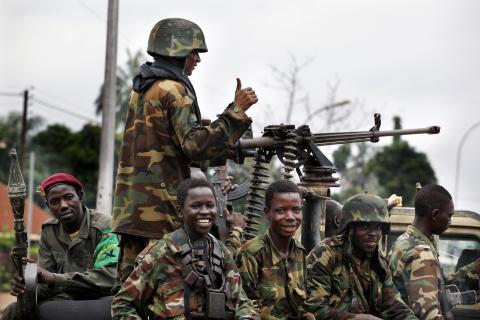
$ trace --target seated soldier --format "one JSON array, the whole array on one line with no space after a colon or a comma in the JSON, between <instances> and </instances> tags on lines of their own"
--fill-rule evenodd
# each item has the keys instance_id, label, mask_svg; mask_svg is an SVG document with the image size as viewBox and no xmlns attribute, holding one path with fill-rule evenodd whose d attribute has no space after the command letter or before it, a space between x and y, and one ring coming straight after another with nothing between
<instances>
[{"instance_id":1,"label":"seated soldier","mask_svg":"<svg viewBox=\"0 0 480 320\"><path fill-rule=\"evenodd\" d=\"M341 220L341 230L340 234L316 245L307 258L307 285L309 293L305 308L314 314L317 319L416 319L413 313L401 299L400 295L393 285L392 279L387 260L377 248L382 235L388 233L390 226L387 209L385 201L375 195L361 194L349 198L343 206Z\"/></svg>"},{"instance_id":2,"label":"seated soldier","mask_svg":"<svg viewBox=\"0 0 480 320\"><path fill-rule=\"evenodd\" d=\"M412 225L408 226L407 231L397 238L390 251L390 268L392 272L394 284L404 300L412 309L419 319L447 319L452 316L449 307L447 299L441 299L442 284L456 284L461 291L471 289L467 284L473 282L478 284L480 269L480 261L478 260L450 274L445 278L441 268L437 249L433 240L433 235L439 235L446 231L451 221L451 217L454 213L454 205L450 193L440 185L431 184L425 186L418 191L415 197L415 217Z\"/></svg>"},{"instance_id":3,"label":"seated soldier","mask_svg":"<svg viewBox=\"0 0 480 320\"><path fill-rule=\"evenodd\" d=\"M77 300L94 299L111 295L116 282L116 266L118 255L118 240L116 235L110 233L111 216L91 210L82 205L83 189L81 182L73 176L65 173L56 173L43 181L40 190L46 201L46 205L55 218L47 221L42 225L39 247L37 276L38 282L37 289L39 302L43 302L55 300ZM26 289L23 280L18 274L14 274L11 281L11 294L17 296L24 294ZM4 311L1 319L15 319L16 303L11 303ZM33 262L30 258L26 260Z\"/></svg>"},{"instance_id":4,"label":"seated soldier","mask_svg":"<svg viewBox=\"0 0 480 320\"><path fill-rule=\"evenodd\" d=\"M243 244L236 257L236 262L242 277L243 287L248 297L255 302L260 311L261 319L314 319L313 315L306 313L303 309L303 303L306 298L306 285L305 281L306 265L306 253L303 247L294 237L296 231L302 223L302 200L300 191L296 184L287 180L280 180L273 183L266 189L264 213L270 224L268 231L264 234L256 237Z\"/></svg>"},{"instance_id":5,"label":"seated soldier","mask_svg":"<svg viewBox=\"0 0 480 320\"><path fill-rule=\"evenodd\" d=\"M177 213L183 221L183 227L165 235L163 239L151 242L137 257L134 270L113 299L112 308L113 319L207 319L255 319L259 317L254 309L253 304L246 296L242 288L240 275L228 250L223 244L209 233L214 221L216 213L215 197L212 186L204 179L187 179L180 183L177 192Z\"/></svg>"}]
</instances>

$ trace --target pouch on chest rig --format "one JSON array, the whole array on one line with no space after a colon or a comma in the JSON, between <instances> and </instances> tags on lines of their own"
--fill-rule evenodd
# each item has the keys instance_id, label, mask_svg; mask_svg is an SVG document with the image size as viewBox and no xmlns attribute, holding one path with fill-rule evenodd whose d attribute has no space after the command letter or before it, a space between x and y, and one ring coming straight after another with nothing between
<instances>
[{"instance_id":1,"label":"pouch on chest rig","mask_svg":"<svg viewBox=\"0 0 480 320\"><path fill-rule=\"evenodd\" d=\"M225 282L223 271L224 267L223 260L224 258L223 251L217 239L209 235L204 239L198 240L191 244L186 233L183 229L178 229L173 235L175 240L180 244L182 260L181 261L182 267L181 271L185 282L196 291L200 291L209 288L217 290L222 290ZM208 240L208 244L204 242Z\"/></svg>"}]
</instances>

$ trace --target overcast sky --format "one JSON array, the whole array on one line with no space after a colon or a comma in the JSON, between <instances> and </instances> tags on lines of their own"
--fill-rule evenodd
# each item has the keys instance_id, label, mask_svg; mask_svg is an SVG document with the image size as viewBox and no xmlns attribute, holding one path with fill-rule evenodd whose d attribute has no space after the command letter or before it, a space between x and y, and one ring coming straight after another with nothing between
<instances>
[{"instance_id":1,"label":"overcast sky","mask_svg":"<svg viewBox=\"0 0 480 320\"><path fill-rule=\"evenodd\" d=\"M476 0L398 0L392 1L324 0L284 1L277 0L211 1L125 1L120 1L118 63L125 63L127 47L132 51L145 50L150 29L158 20L169 17L182 17L196 22L204 30L209 52L204 54L191 79L195 86L203 114L213 119L232 100L236 76L246 85L254 87L261 101L249 111L258 127L283 120L286 98L284 93L272 89L270 85L274 82L269 64L284 70L289 66L291 54L300 62L313 59L301 74L302 94L308 94L312 106L324 105L327 100L328 84L340 80L338 100L360 101L366 110L382 113L384 130L392 127L391 118L396 115L402 116L404 129L438 124L443 129L438 136L413 136L406 138L417 150L426 152L441 184L454 194L455 167L459 142L469 127L480 121L478 109L480 103L480 2ZM90 119L101 120L94 112L94 103L104 76L107 0L1 0L0 5L0 117L12 110L21 110L21 96L5 96L31 87L34 99L76 114L65 114L32 101L30 114L48 117L48 123L59 122L78 130ZM480 212L480 195L477 189L480 178L478 166L480 128L471 132L462 148L457 207ZM371 116L358 118L358 123L351 126L362 130L372 127ZM302 121L305 111L298 107L291 122Z\"/></svg>"}]
</instances>

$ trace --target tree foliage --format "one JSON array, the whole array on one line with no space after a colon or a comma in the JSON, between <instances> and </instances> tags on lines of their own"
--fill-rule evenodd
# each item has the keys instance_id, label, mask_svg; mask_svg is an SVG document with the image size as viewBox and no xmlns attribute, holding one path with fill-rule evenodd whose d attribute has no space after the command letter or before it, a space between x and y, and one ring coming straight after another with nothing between
<instances>
[{"instance_id":1,"label":"tree foliage","mask_svg":"<svg viewBox=\"0 0 480 320\"><path fill-rule=\"evenodd\" d=\"M19 152L22 121L22 114L18 112L11 112L4 118L0 118L0 181L4 183L8 183L8 178L10 167L10 149L14 147L17 148L17 152ZM26 140L27 146L29 145L31 136L43 123L43 118L37 116L27 118L27 133ZM25 157L25 161L28 161L28 157Z\"/></svg>"},{"instance_id":2,"label":"tree foliage","mask_svg":"<svg viewBox=\"0 0 480 320\"><path fill-rule=\"evenodd\" d=\"M332 198L341 203L344 203L349 197L366 191L370 193L376 194L380 193L381 189L375 176L367 172L366 168L368 162L372 156L374 149L367 143L363 142L361 143L340 145L333 153L333 162L340 176L339 182L341 186L341 191L332 195Z\"/></svg>"},{"instance_id":3,"label":"tree foliage","mask_svg":"<svg viewBox=\"0 0 480 320\"><path fill-rule=\"evenodd\" d=\"M132 88L132 79L136 74L140 65L146 58L143 52L139 50L132 54L130 50L127 49L127 60L124 66L117 66L116 89L116 103L117 107L116 114L116 128L123 128L126 114L128 109L130 93ZM103 95L103 84L95 101L97 115L101 113L103 107L102 103Z\"/></svg>"},{"instance_id":4,"label":"tree foliage","mask_svg":"<svg viewBox=\"0 0 480 320\"><path fill-rule=\"evenodd\" d=\"M403 205L412 206L416 190L415 187L416 182L420 182L423 185L437 182L435 174L425 153L418 152L405 141L401 140L400 136L393 137L392 145L386 146L371 159L367 165L367 172L373 173L378 179L383 188L381 196L387 197L394 193L403 197ZM400 117L397 116L393 118L394 124L394 129L402 129Z\"/></svg>"},{"instance_id":5,"label":"tree foliage","mask_svg":"<svg viewBox=\"0 0 480 320\"><path fill-rule=\"evenodd\" d=\"M32 140L40 160L43 165L39 169L43 174L43 178L55 172L67 172L78 177L84 186L85 192L84 203L88 206L93 207L95 206L99 161L99 153L101 129L98 125L86 124L79 132L73 132L68 127L58 124L48 126L45 130L38 133Z\"/></svg>"},{"instance_id":6,"label":"tree foliage","mask_svg":"<svg viewBox=\"0 0 480 320\"><path fill-rule=\"evenodd\" d=\"M409 145L407 141L400 140L385 147L372 158L367 165L367 171L373 173L377 178L384 191L379 196L386 197L394 193L403 197L403 202L405 206L413 206L413 200L416 192L415 183L419 181L422 185L432 183L436 183L437 179L425 153L419 152Z\"/></svg>"}]
</instances>

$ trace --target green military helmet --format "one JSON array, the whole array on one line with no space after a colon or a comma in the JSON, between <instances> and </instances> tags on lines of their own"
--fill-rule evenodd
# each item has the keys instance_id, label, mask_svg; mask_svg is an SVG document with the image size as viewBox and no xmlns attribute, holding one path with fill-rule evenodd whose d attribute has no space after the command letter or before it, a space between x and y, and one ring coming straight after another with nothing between
<instances>
[{"instance_id":1,"label":"green military helmet","mask_svg":"<svg viewBox=\"0 0 480 320\"><path fill-rule=\"evenodd\" d=\"M358 222L378 222L382 224L382 230L385 235L390 231L390 223L389 216L385 200L375 195L367 194L360 194L351 197L346 201L342 209L342 213L340 221L340 227L343 232L348 228L350 224Z\"/></svg>"},{"instance_id":2,"label":"green military helmet","mask_svg":"<svg viewBox=\"0 0 480 320\"><path fill-rule=\"evenodd\" d=\"M151 56L158 55L172 57L187 57L192 50L197 50L200 52L208 52L203 32L197 24L187 20L179 18L168 18L157 22L151 31L149 38L147 51Z\"/></svg>"}]
</instances>

